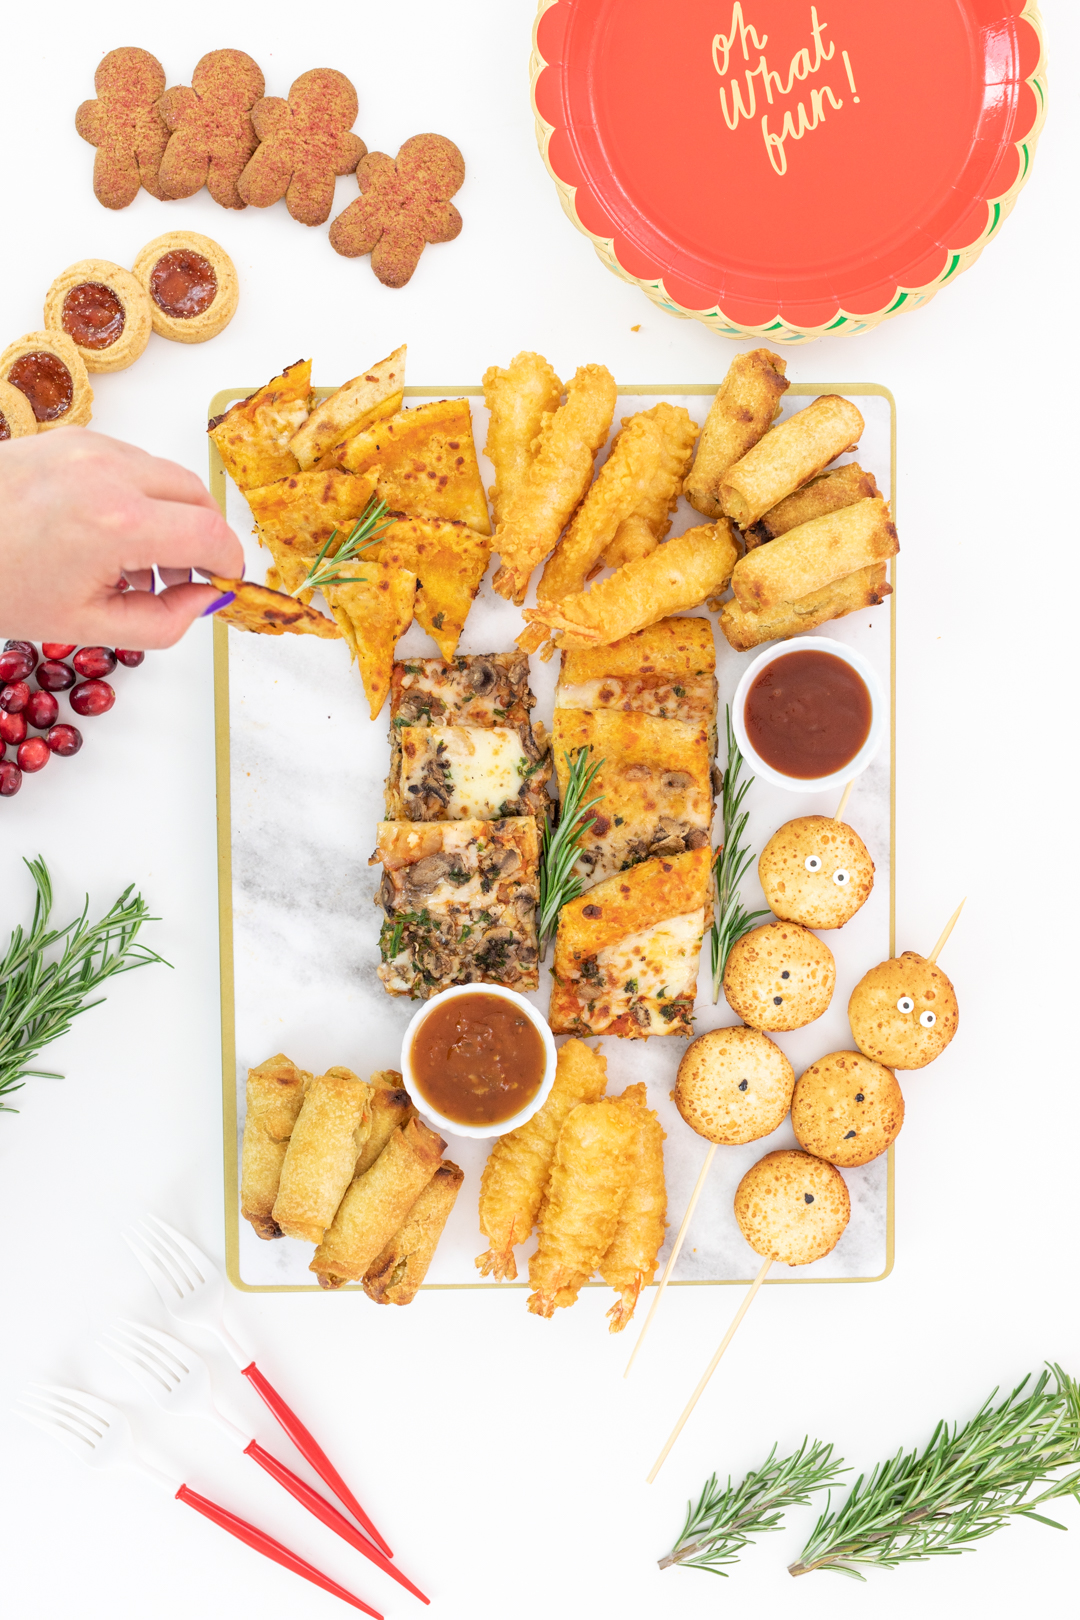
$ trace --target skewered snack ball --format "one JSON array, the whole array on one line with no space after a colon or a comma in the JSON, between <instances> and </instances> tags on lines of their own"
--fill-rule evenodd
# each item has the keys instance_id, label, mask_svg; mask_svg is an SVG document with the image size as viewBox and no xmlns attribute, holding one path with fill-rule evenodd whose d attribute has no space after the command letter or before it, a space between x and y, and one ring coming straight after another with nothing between
<instances>
[{"instance_id":1,"label":"skewered snack ball","mask_svg":"<svg viewBox=\"0 0 1080 1620\"><path fill-rule=\"evenodd\" d=\"M806 1070L795 1085L791 1108L792 1128L801 1147L818 1158L843 1167L862 1166L885 1152L900 1132L904 1119L904 1099L892 1071L859 1052L843 1051L825 1056Z\"/></svg>"},{"instance_id":2,"label":"skewered snack ball","mask_svg":"<svg viewBox=\"0 0 1080 1620\"><path fill-rule=\"evenodd\" d=\"M889 1067L903 1070L923 1068L939 1056L955 1035L958 1025L958 1004L952 983L935 962L910 951L873 967L857 984L849 1000L848 1015L855 1043L864 1054Z\"/></svg>"},{"instance_id":3,"label":"skewered snack ball","mask_svg":"<svg viewBox=\"0 0 1080 1620\"><path fill-rule=\"evenodd\" d=\"M818 929L840 928L853 917L868 898L874 885L874 864L861 838L848 824L830 817L816 815L797 818L781 826L764 847L759 860L759 876L769 907L778 918Z\"/></svg>"},{"instance_id":4,"label":"skewered snack ball","mask_svg":"<svg viewBox=\"0 0 1080 1620\"><path fill-rule=\"evenodd\" d=\"M729 953L722 983L728 1003L750 1028L761 1031L791 1031L813 1022L828 1009L835 985L835 962L830 948L801 924L780 921L756 927L737 941Z\"/></svg>"},{"instance_id":5,"label":"skewered snack ball","mask_svg":"<svg viewBox=\"0 0 1080 1620\"><path fill-rule=\"evenodd\" d=\"M734 1209L740 1229L752 1249L762 1257L792 1265L805 1265L823 1257L834 1248L847 1226L850 1215L850 1201L844 1177L829 1163L797 1150L779 1150L766 1155L745 1174L736 1191Z\"/></svg>"},{"instance_id":6,"label":"skewered snack ball","mask_svg":"<svg viewBox=\"0 0 1080 1620\"><path fill-rule=\"evenodd\" d=\"M743 1144L767 1136L781 1124L789 1110L795 1079L791 1064L779 1047L758 1030L737 1026L708 1031L693 1041L685 1052L678 1070L674 1099L682 1117L691 1128L708 1141L724 1145Z\"/></svg>"}]
</instances>

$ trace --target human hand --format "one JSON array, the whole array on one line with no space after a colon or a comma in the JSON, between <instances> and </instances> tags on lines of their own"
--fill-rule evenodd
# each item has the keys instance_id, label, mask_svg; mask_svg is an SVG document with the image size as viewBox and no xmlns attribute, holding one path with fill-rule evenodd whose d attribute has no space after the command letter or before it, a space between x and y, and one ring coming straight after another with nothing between
<instances>
[{"instance_id":1,"label":"human hand","mask_svg":"<svg viewBox=\"0 0 1080 1620\"><path fill-rule=\"evenodd\" d=\"M191 568L236 579L243 574L243 548L200 479L189 470L123 442L79 428L68 428L0 443L0 631L12 638L151 649L173 646L194 620L221 599L214 586L188 582ZM152 591L152 571L157 566L167 587L156 596ZM123 575L136 589L121 588Z\"/></svg>"}]
</instances>

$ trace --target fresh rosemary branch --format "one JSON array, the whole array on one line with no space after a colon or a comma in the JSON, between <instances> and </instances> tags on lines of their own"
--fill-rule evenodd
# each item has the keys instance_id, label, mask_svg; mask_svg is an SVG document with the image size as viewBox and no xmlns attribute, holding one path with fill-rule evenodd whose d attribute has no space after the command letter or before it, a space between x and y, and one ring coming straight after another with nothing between
<instances>
[{"instance_id":1,"label":"fresh rosemary branch","mask_svg":"<svg viewBox=\"0 0 1080 1620\"><path fill-rule=\"evenodd\" d=\"M723 1566L736 1563L743 1549L758 1535L779 1529L784 1508L807 1504L812 1493L832 1485L845 1469L841 1458L833 1458L833 1446L806 1438L796 1453L777 1460L775 1444L763 1466L747 1474L737 1487L729 1479L726 1488L720 1488L715 1473L706 1485L696 1506L689 1503L685 1523L672 1551L658 1562L661 1570L679 1563L726 1577L729 1571Z\"/></svg>"},{"instance_id":2,"label":"fresh rosemary branch","mask_svg":"<svg viewBox=\"0 0 1080 1620\"><path fill-rule=\"evenodd\" d=\"M875 1467L867 1480L861 1475L841 1509L822 1515L791 1574L800 1575L820 1568L863 1579L859 1566L891 1567L940 1555L958 1555L1020 1514L1054 1528L1066 1528L1036 1510L1046 1502L1070 1495L1080 1501L1080 1386L1056 1364L1050 1364L1025 1395L1030 1376L996 1407L992 1405L996 1391L961 1430L940 1422L924 1451L902 1452Z\"/></svg>"},{"instance_id":3,"label":"fresh rosemary branch","mask_svg":"<svg viewBox=\"0 0 1080 1620\"><path fill-rule=\"evenodd\" d=\"M754 777L740 781L744 761L734 736L729 705L725 710L727 753L721 798L722 840L715 854L716 900L711 940L713 1002L718 1001L724 971L731 948L753 925L756 920L769 914L767 910L747 912L741 903L739 886L753 858L753 853L741 845L749 813L741 808Z\"/></svg>"},{"instance_id":4,"label":"fresh rosemary branch","mask_svg":"<svg viewBox=\"0 0 1080 1620\"><path fill-rule=\"evenodd\" d=\"M26 1066L43 1047L66 1032L77 1014L99 1004L105 997L90 1001L86 998L109 977L164 959L135 941L143 922L158 920L149 916L146 904L129 886L99 922L88 921L88 898L80 916L60 929L49 926L53 900L51 879L43 858L25 861L35 883L36 895L33 919L28 932L16 926L0 965L0 1099L21 1088L26 1077L63 1078L56 1073ZM0 1111L17 1112L1 1099ZM45 959L50 950L59 952L50 962Z\"/></svg>"},{"instance_id":5,"label":"fresh rosemary branch","mask_svg":"<svg viewBox=\"0 0 1080 1620\"><path fill-rule=\"evenodd\" d=\"M288 594L297 598L306 590L316 590L328 585L363 582L350 575L342 575L337 572L339 566L355 559L361 551L375 544L392 520L382 521L387 512L386 504L373 496L348 536L327 561L327 554L337 537L338 529L334 530L319 552L304 580Z\"/></svg>"},{"instance_id":6,"label":"fresh rosemary branch","mask_svg":"<svg viewBox=\"0 0 1080 1620\"><path fill-rule=\"evenodd\" d=\"M578 842L581 835L591 827L595 818L586 816L586 812L603 797L599 794L586 801L585 797L604 761L588 764L589 747L564 754L569 773L557 826L545 821L541 837L540 900L537 926L540 955L544 955L548 938L557 925L560 909L581 894L583 884L572 869L580 853Z\"/></svg>"}]
</instances>

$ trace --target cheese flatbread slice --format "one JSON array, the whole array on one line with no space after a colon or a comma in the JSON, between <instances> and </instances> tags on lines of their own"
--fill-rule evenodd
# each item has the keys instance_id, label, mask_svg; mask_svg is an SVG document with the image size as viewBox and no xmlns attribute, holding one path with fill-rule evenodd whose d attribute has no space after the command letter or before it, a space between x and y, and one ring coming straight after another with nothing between
<instances>
[{"instance_id":1,"label":"cheese flatbread slice","mask_svg":"<svg viewBox=\"0 0 1080 1620\"><path fill-rule=\"evenodd\" d=\"M407 346L403 345L386 358L343 385L318 404L289 444L302 469L309 469L333 446L343 444L378 421L399 411L402 403Z\"/></svg>"},{"instance_id":2,"label":"cheese flatbread slice","mask_svg":"<svg viewBox=\"0 0 1080 1620\"><path fill-rule=\"evenodd\" d=\"M246 497L257 526L256 533L261 543L275 548L286 548L307 559L314 559L336 530L340 541L346 538L373 498L375 481L372 477L355 476L336 469L316 472L298 472L273 483L246 491Z\"/></svg>"},{"instance_id":3,"label":"cheese flatbread slice","mask_svg":"<svg viewBox=\"0 0 1080 1620\"><path fill-rule=\"evenodd\" d=\"M209 580L221 593L232 592L235 600L217 611L216 617L237 629L266 634L279 635L284 633L313 634L325 639L339 639L342 632L336 624L312 607L268 587L241 580L233 580L211 575Z\"/></svg>"},{"instance_id":4,"label":"cheese flatbread slice","mask_svg":"<svg viewBox=\"0 0 1080 1620\"><path fill-rule=\"evenodd\" d=\"M393 521L389 522L378 545L367 554L381 557L384 547L395 552L402 563L418 576L415 618L436 643L443 658L452 659L466 619L486 569L491 551L490 536L470 529L466 524L448 519L414 518L392 513Z\"/></svg>"},{"instance_id":5,"label":"cheese flatbread slice","mask_svg":"<svg viewBox=\"0 0 1080 1620\"><path fill-rule=\"evenodd\" d=\"M484 536L491 533L487 504L478 466L467 399L435 401L396 414L334 448L320 459L320 466L337 465L356 473L374 473L379 496L390 510L416 516L457 520Z\"/></svg>"},{"instance_id":6,"label":"cheese flatbread slice","mask_svg":"<svg viewBox=\"0 0 1080 1620\"><path fill-rule=\"evenodd\" d=\"M245 400L237 401L226 413L208 423L208 431L217 446L226 470L243 492L300 471L300 465L288 444L308 416L313 398L310 385L311 360L297 362Z\"/></svg>"},{"instance_id":7,"label":"cheese flatbread slice","mask_svg":"<svg viewBox=\"0 0 1080 1620\"><path fill-rule=\"evenodd\" d=\"M602 882L562 909L556 939L549 1021L553 1032L585 1036L607 1034L633 1038L675 1034L690 1036L702 938L711 921L711 850L706 847L671 857L651 859Z\"/></svg>"},{"instance_id":8,"label":"cheese flatbread slice","mask_svg":"<svg viewBox=\"0 0 1080 1620\"><path fill-rule=\"evenodd\" d=\"M624 709L706 726L714 733L716 719L717 689L712 628L708 619L671 617L606 647L564 651L555 702L557 708L600 709Z\"/></svg>"},{"instance_id":9,"label":"cheese flatbread slice","mask_svg":"<svg viewBox=\"0 0 1080 1620\"><path fill-rule=\"evenodd\" d=\"M396 644L412 622L416 583L415 575L391 559L342 564L340 574L350 576L347 583L328 584L323 587L323 594L359 666L372 720L378 716L389 690Z\"/></svg>"},{"instance_id":10,"label":"cheese flatbread slice","mask_svg":"<svg viewBox=\"0 0 1080 1620\"><path fill-rule=\"evenodd\" d=\"M381 962L377 973L389 995L426 999L453 984L491 982L523 991L538 988L538 957L536 933L539 846L536 821L530 816L492 822L476 820L423 824L380 822L376 848L369 864L382 864L384 869L376 900L386 913L380 936Z\"/></svg>"}]
</instances>

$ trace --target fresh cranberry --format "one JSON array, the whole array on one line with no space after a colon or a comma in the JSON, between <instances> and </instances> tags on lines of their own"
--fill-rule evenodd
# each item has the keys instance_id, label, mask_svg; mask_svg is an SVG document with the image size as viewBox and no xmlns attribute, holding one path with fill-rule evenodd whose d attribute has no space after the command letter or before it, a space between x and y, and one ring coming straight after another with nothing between
<instances>
[{"instance_id":1,"label":"fresh cranberry","mask_svg":"<svg viewBox=\"0 0 1080 1620\"><path fill-rule=\"evenodd\" d=\"M46 731L56 723L58 716L58 703L56 698L51 692L39 690L31 693L25 708L25 717L30 726L38 730Z\"/></svg>"},{"instance_id":2,"label":"fresh cranberry","mask_svg":"<svg viewBox=\"0 0 1080 1620\"><path fill-rule=\"evenodd\" d=\"M45 740L39 736L26 739L18 748L16 756L18 767L24 772L32 773L40 770L46 765L50 757L50 750Z\"/></svg>"},{"instance_id":3,"label":"fresh cranberry","mask_svg":"<svg viewBox=\"0 0 1080 1620\"><path fill-rule=\"evenodd\" d=\"M37 653L31 649L33 657L24 650L24 644L8 645L0 655L0 683L15 683L23 681L32 673L37 662Z\"/></svg>"},{"instance_id":4,"label":"fresh cranberry","mask_svg":"<svg viewBox=\"0 0 1080 1620\"><path fill-rule=\"evenodd\" d=\"M117 661L122 665L129 668L135 668L142 664L145 658L145 652L136 650L116 648L115 653Z\"/></svg>"},{"instance_id":5,"label":"fresh cranberry","mask_svg":"<svg viewBox=\"0 0 1080 1620\"><path fill-rule=\"evenodd\" d=\"M69 664L54 659L47 659L42 662L37 671L36 678L39 687L50 692L67 690L76 682L76 675Z\"/></svg>"},{"instance_id":6,"label":"fresh cranberry","mask_svg":"<svg viewBox=\"0 0 1080 1620\"><path fill-rule=\"evenodd\" d=\"M86 717L106 713L115 703L115 692L109 684L102 680L91 679L85 681L74 687L69 696L70 705L78 715Z\"/></svg>"},{"instance_id":7,"label":"fresh cranberry","mask_svg":"<svg viewBox=\"0 0 1080 1620\"><path fill-rule=\"evenodd\" d=\"M72 664L80 676L96 679L109 675L116 667L117 659L112 650L102 646L81 647L72 660Z\"/></svg>"},{"instance_id":8,"label":"fresh cranberry","mask_svg":"<svg viewBox=\"0 0 1080 1620\"><path fill-rule=\"evenodd\" d=\"M32 670L37 664L39 657L38 650L32 642L23 640L6 640L4 648L5 652L18 651L31 661L30 666Z\"/></svg>"},{"instance_id":9,"label":"fresh cranberry","mask_svg":"<svg viewBox=\"0 0 1080 1620\"><path fill-rule=\"evenodd\" d=\"M12 796L18 792L22 783L22 772L16 763L12 761L0 761L0 796Z\"/></svg>"},{"instance_id":10,"label":"fresh cranberry","mask_svg":"<svg viewBox=\"0 0 1080 1620\"><path fill-rule=\"evenodd\" d=\"M22 743L26 736L27 730L27 721L24 713L0 711L0 741L16 746Z\"/></svg>"},{"instance_id":11,"label":"fresh cranberry","mask_svg":"<svg viewBox=\"0 0 1080 1620\"><path fill-rule=\"evenodd\" d=\"M78 752L84 743L81 732L73 726L63 723L52 727L47 734L45 739L51 751L63 757L68 757Z\"/></svg>"},{"instance_id":12,"label":"fresh cranberry","mask_svg":"<svg viewBox=\"0 0 1080 1620\"><path fill-rule=\"evenodd\" d=\"M77 644L43 643L41 648L44 659L66 659L76 648Z\"/></svg>"},{"instance_id":13,"label":"fresh cranberry","mask_svg":"<svg viewBox=\"0 0 1080 1620\"><path fill-rule=\"evenodd\" d=\"M13 714L21 712L25 707L30 695L30 689L24 680L4 686L0 691L0 709Z\"/></svg>"}]
</instances>

